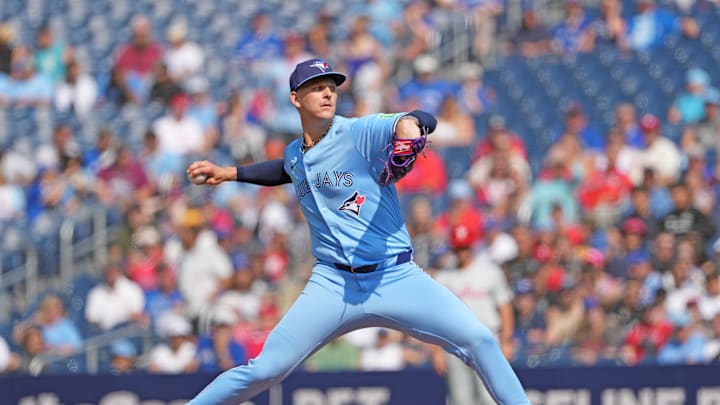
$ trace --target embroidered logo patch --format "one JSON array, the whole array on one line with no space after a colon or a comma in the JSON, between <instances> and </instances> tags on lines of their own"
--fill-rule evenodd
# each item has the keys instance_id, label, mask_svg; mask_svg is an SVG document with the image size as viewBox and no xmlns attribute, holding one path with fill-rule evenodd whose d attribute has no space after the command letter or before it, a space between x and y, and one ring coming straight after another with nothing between
<instances>
[{"instance_id":1,"label":"embroidered logo patch","mask_svg":"<svg viewBox=\"0 0 720 405\"><path fill-rule=\"evenodd\" d=\"M313 67L314 67L322 71L323 72L327 71L329 69L329 65L327 62L319 60L308 66Z\"/></svg>"},{"instance_id":2,"label":"embroidered logo patch","mask_svg":"<svg viewBox=\"0 0 720 405\"><path fill-rule=\"evenodd\" d=\"M349 198L344 201L342 205L338 209L341 211L349 211L359 217L359 212L361 207L364 203L366 198L357 191L355 191Z\"/></svg>"}]
</instances>

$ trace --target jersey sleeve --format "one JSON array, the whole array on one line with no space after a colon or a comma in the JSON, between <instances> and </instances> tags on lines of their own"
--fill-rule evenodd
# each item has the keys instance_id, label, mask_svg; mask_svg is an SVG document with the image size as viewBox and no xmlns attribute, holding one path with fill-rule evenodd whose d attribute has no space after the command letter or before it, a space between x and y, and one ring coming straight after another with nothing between
<instances>
[{"instance_id":1,"label":"jersey sleeve","mask_svg":"<svg viewBox=\"0 0 720 405\"><path fill-rule=\"evenodd\" d=\"M391 142L396 124L399 118L405 115L405 113L396 113L392 114L377 114L359 118L352 123L351 130L352 137L355 147L368 162L373 162Z\"/></svg>"}]
</instances>

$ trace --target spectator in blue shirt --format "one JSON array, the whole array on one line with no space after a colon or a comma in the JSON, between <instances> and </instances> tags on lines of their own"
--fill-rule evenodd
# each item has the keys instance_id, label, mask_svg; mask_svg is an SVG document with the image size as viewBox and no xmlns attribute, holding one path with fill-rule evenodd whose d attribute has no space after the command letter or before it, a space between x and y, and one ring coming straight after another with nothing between
<instances>
[{"instance_id":1,"label":"spectator in blue shirt","mask_svg":"<svg viewBox=\"0 0 720 405\"><path fill-rule=\"evenodd\" d=\"M594 46L594 40L595 34L592 28L592 21L586 14L582 4L579 0L566 0L566 17L553 31L553 47L556 52L566 54L572 54L580 52L591 52Z\"/></svg>"},{"instance_id":2,"label":"spectator in blue shirt","mask_svg":"<svg viewBox=\"0 0 720 405\"><path fill-rule=\"evenodd\" d=\"M692 124L697 123L705 118L705 105L706 95L711 88L711 82L710 75L704 70L700 68L691 68L686 73L686 90L676 97L668 114L668 120L674 124Z\"/></svg>"},{"instance_id":3,"label":"spectator in blue shirt","mask_svg":"<svg viewBox=\"0 0 720 405\"><path fill-rule=\"evenodd\" d=\"M668 314L673 327L673 335L670 341L659 351L657 359L658 363L664 365L671 365L694 364L703 362L704 356L704 347L707 340L703 334L693 323L691 315L687 312L676 312Z\"/></svg>"},{"instance_id":4,"label":"spectator in blue shirt","mask_svg":"<svg viewBox=\"0 0 720 405\"><path fill-rule=\"evenodd\" d=\"M657 8L655 4L655 0L639 0L636 2L637 12L630 20L628 26L627 45L630 49L637 50L646 50L654 48L663 44L664 40L671 35L682 34L691 38L697 37L699 30L697 24L694 20L687 18L681 18L670 12Z\"/></svg>"},{"instance_id":5,"label":"spectator in blue shirt","mask_svg":"<svg viewBox=\"0 0 720 405\"><path fill-rule=\"evenodd\" d=\"M600 152L605 150L605 139L601 132L594 127L588 122L588 118L582 107L579 103L573 103L567 109L565 113L565 121L563 130L557 133L553 139L553 143L560 141L562 137L569 136L578 137L583 148Z\"/></svg>"},{"instance_id":6,"label":"spectator in blue shirt","mask_svg":"<svg viewBox=\"0 0 720 405\"><path fill-rule=\"evenodd\" d=\"M145 313L150 316L152 324L156 325L158 319L167 312L178 312L182 310L183 304L182 296L177 287L176 279L173 270L166 265L162 263L156 267L158 288L145 293Z\"/></svg>"},{"instance_id":7,"label":"spectator in blue shirt","mask_svg":"<svg viewBox=\"0 0 720 405\"><path fill-rule=\"evenodd\" d=\"M260 12L253 17L250 26L250 30L243 35L235 46L235 57L240 61L250 63L257 61L281 56L283 53L283 40L273 31L271 17L265 12Z\"/></svg>"},{"instance_id":8,"label":"spectator in blue shirt","mask_svg":"<svg viewBox=\"0 0 720 405\"><path fill-rule=\"evenodd\" d=\"M227 370L238 365L246 363L246 352L244 347L233 339L232 332L232 324L235 317L233 314L225 314L216 312L213 317L211 329L208 334L203 334L199 337L197 349L197 353L199 366L198 371L203 372L215 372Z\"/></svg>"},{"instance_id":9,"label":"spectator in blue shirt","mask_svg":"<svg viewBox=\"0 0 720 405\"><path fill-rule=\"evenodd\" d=\"M409 105L435 115L439 112L440 106L445 97L452 94L456 94L458 90L458 85L435 77L440 64L432 55L422 55L415 60L414 64L415 78L399 87L399 97L405 111Z\"/></svg>"},{"instance_id":10,"label":"spectator in blue shirt","mask_svg":"<svg viewBox=\"0 0 720 405\"><path fill-rule=\"evenodd\" d=\"M45 343L48 350L56 353L65 354L75 353L82 348L82 338L80 332L72 321L66 317L64 306L62 301L57 295L48 295L43 299L38 313L35 318L40 328Z\"/></svg>"}]
</instances>

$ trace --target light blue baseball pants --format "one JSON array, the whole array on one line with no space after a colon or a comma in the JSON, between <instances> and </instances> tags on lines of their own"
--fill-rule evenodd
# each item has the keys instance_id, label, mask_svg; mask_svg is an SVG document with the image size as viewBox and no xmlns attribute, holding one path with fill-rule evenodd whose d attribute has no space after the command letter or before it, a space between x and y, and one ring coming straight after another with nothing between
<instances>
[{"instance_id":1,"label":"light blue baseball pants","mask_svg":"<svg viewBox=\"0 0 720 405\"><path fill-rule=\"evenodd\" d=\"M364 274L346 272L324 264L317 263L305 288L293 305L269 335L261 353L247 365L239 366L222 373L191 401L188 405L235 405L254 396L283 380L308 356L328 342L354 329L373 326L387 327L407 333L425 341L441 346L467 363L478 372L494 399L501 405L526 405L530 404L518 379L504 357L494 336L453 293L435 281L411 261Z\"/></svg>"}]
</instances>

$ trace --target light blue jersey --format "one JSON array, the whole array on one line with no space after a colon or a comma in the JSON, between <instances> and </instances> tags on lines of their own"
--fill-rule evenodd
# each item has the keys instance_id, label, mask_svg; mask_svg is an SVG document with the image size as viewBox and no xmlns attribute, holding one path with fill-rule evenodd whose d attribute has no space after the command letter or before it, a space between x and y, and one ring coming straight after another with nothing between
<instances>
[{"instance_id":1,"label":"light blue jersey","mask_svg":"<svg viewBox=\"0 0 720 405\"><path fill-rule=\"evenodd\" d=\"M336 116L327 134L315 147L303 153L301 149L302 140L298 139L290 143L285 150L284 167L294 183L297 196L310 228L313 253L318 261L330 264L341 263L356 267L380 262L409 250L411 243L399 206L395 186L382 186L377 182L390 150L386 147L391 141L396 120L403 114L379 114L361 118L348 118ZM369 169L372 176L366 176Z\"/></svg>"}]
</instances>

